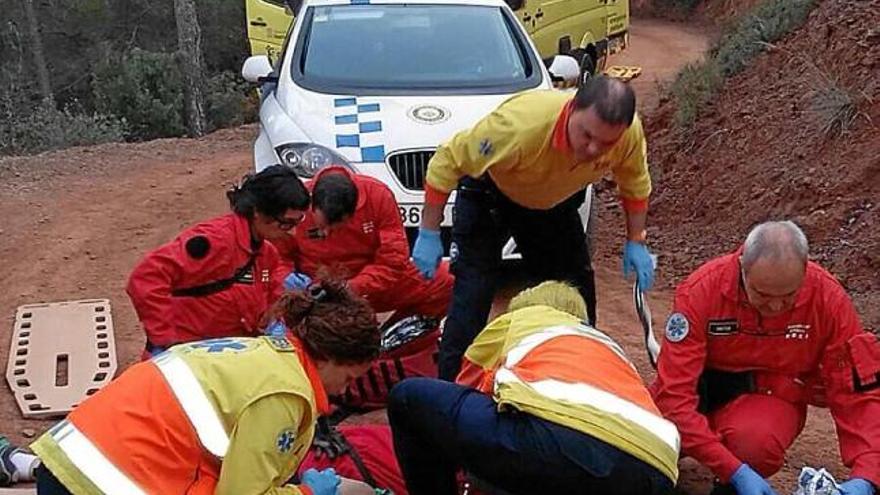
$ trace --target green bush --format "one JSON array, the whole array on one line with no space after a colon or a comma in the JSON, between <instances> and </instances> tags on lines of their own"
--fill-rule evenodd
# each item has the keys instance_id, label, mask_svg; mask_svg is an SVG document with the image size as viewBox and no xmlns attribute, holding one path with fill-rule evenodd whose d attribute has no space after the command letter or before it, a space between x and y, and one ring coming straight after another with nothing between
<instances>
[{"instance_id":1,"label":"green bush","mask_svg":"<svg viewBox=\"0 0 880 495\"><path fill-rule=\"evenodd\" d=\"M818 0L765 0L749 12L736 20L723 30L722 35L710 51L706 60L700 64L687 66L679 74L672 87L672 92L676 105L675 123L681 128L688 128L694 122L702 107L712 99L721 86L724 79L741 71L760 53L766 49L768 43L776 42L785 35L803 24Z\"/></svg>"},{"instance_id":2,"label":"green bush","mask_svg":"<svg viewBox=\"0 0 880 495\"><path fill-rule=\"evenodd\" d=\"M96 67L93 85L96 108L101 114L114 115L126 121L127 125L126 138L130 140L144 140L182 135L185 131L182 113L183 105L183 96L181 76L173 54L147 51L136 48L127 54L106 56Z\"/></svg>"},{"instance_id":3,"label":"green bush","mask_svg":"<svg viewBox=\"0 0 880 495\"><path fill-rule=\"evenodd\" d=\"M742 70L757 55L765 49L767 43L775 42L804 23L809 13L816 4L816 0L768 0L756 6L754 10L741 18L728 30L724 33L713 51L713 57L717 62L724 76L728 77Z\"/></svg>"},{"instance_id":4,"label":"green bush","mask_svg":"<svg viewBox=\"0 0 880 495\"><path fill-rule=\"evenodd\" d=\"M4 119L0 124L0 154L6 155L29 154L81 145L92 145L101 143L122 141L124 137L125 122L120 119L99 114L89 114L81 112L71 105L59 110L52 101L45 101L29 111L9 119ZM0 105L5 106L10 102L4 101Z\"/></svg>"},{"instance_id":5,"label":"green bush","mask_svg":"<svg viewBox=\"0 0 880 495\"><path fill-rule=\"evenodd\" d=\"M208 79L205 99L206 113L210 130L221 128L236 126L255 121L257 116L259 102L258 97L251 84L243 80L237 72L227 71L213 75Z\"/></svg>"},{"instance_id":6,"label":"green bush","mask_svg":"<svg viewBox=\"0 0 880 495\"><path fill-rule=\"evenodd\" d=\"M723 77L717 64L712 59L696 64L688 64L678 75L671 88L672 95L677 104L674 122L678 127L686 127L695 121L700 111L714 96L723 82Z\"/></svg>"}]
</instances>

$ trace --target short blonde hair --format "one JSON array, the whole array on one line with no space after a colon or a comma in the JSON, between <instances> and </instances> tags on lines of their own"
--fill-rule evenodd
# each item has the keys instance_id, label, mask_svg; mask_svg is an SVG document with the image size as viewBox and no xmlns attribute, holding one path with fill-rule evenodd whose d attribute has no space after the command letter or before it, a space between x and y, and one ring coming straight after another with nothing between
<instances>
[{"instance_id":1,"label":"short blonde hair","mask_svg":"<svg viewBox=\"0 0 880 495\"><path fill-rule=\"evenodd\" d=\"M507 311L514 311L532 306L545 305L572 315L582 320L587 320L587 308L584 299L576 289L567 283L559 281L546 281L536 286L525 289L511 299Z\"/></svg>"}]
</instances>

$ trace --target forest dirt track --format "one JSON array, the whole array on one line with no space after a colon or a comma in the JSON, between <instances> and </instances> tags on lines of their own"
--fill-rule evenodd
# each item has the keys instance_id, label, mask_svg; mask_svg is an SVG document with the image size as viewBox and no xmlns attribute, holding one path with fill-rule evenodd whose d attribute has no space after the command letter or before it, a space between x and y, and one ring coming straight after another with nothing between
<instances>
[{"instance_id":1,"label":"forest dirt track","mask_svg":"<svg viewBox=\"0 0 880 495\"><path fill-rule=\"evenodd\" d=\"M92 298L110 298L112 306L120 370L136 362L143 347L143 335L124 290L128 274L143 253L171 239L184 227L227 211L224 190L252 167L250 148L257 127L247 126L220 131L199 140L169 139L137 144L114 144L66 150L32 157L0 159L0 259L3 263L0 296L0 362L4 370L16 306L31 303ZM630 50L611 60L612 64L643 66L645 74L633 83L639 94L641 113L648 115L658 99L658 82L669 79L682 65L699 57L708 42L702 29L642 18L633 24ZM631 303L631 289L619 273L619 258L603 256L597 262L600 325L623 345L649 381L652 377L641 341L641 331ZM790 488L796 470L803 465L819 465L838 458L834 434L827 412L813 413L805 433L789 454L790 467L777 477L780 487ZM41 433L51 422L23 420L8 388L0 392L0 432L18 443L27 443L26 429ZM683 462L682 493L707 493L711 478L706 471L687 460ZM665 289L652 292L650 298L656 325L661 328L672 294ZM621 225L600 229L598 243L619 246ZM499 308L515 290L515 280L498 297ZM599 221L620 223L619 217L603 209ZM828 466L842 476L839 463Z\"/></svg>"}]
</instances>

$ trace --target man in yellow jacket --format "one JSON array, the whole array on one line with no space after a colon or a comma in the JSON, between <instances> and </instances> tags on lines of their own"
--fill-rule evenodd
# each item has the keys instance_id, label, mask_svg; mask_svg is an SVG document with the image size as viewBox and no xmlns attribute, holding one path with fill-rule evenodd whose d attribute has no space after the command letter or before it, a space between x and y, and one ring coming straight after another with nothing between
<instances>
[{"instance_id":1,"label":"man in yellow jacket","mask_svg":"<svg viewBox=\"0 0 880 495\"><path fill-rule=\"evenodd\" d=\"M139 363L84 402L31 446L43 463L36 473L38 495L236 494L337 495L341 479L331 470L305 472L299 485L288 484L312 442L318 415L328 412L327 393L339 393L350 380L363 373L379 352L379 333L372 310L364 300L351 294L341 282L325 280L303 292L284 294L277 306L291 332L285 337L225 338L178 345L147 362Z\"/></svg>"},{"instance_id":2,"label":"man in yellow jacket","mask_svg":"<svg viewBox=\"0 0 880 495\"><path fill-rule=\"evenodd\" d=\"M434 379L416 378L403 381L392 390L388 411L397 456L410 495L452 495L456 493L456 471L462 468L480 480L513 494L558 493L586 493L648 495L669 492L678 478L679 435L674 425L661 416L637 372L618 345L606 335L583 322L587 306L576 290L560 282L547 282L514 297L507 312L490 323L467 350L466 363L458 380L476 388Z\"/></svg>"},{"instance_id":3,"label":"man in yellow jacket","mask_svg":"<svg viewBox=\"0 0 880 495\"><path fill-rule=\"evenodd\" d=\"M595 284L579 208L584 203L586 186L610 174L617 183L626 215L627 240L624 246L624 275L635 271L641 290L649 290L653 282L653 262L645 244L647 203L651 189L642 124L635 113L635 95L630 87L619 81L602 76L593 78L574 94L556 91L534 91L511 97L470 129L460 132L439 148L427 167L422 223L413 251L413 260L426 277L432 277L443 251L439 230L449 193L457 189L450 255L455 284L439 356L439 377L452 381L459 370L462 354L486 321L495 290L502 245L511 234L534 280L564 279L576 286L586 301L589 322L595 324Z\"/></svg>"}]
</instances>

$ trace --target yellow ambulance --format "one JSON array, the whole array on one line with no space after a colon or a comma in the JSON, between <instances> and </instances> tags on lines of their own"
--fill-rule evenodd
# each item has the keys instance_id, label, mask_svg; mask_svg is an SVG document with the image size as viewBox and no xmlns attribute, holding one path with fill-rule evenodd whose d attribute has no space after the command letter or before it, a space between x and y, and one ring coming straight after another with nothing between
<instances>
[{"instance_id":1,"label":"yellow ambulance","mask_svg":"<svg viewBox=\"0 0 880 495\"><path fill-rule=\"evenodd\" d=\"M624 49L628 43L628 33L630 17L629 0L506 0L518 19L532 39L542 57L549 58L557 54L570 55L580 61L583 72L591 74L604 69L607 57ZM246 0L248 36L252 55L267 54L273 61L281 50L292 19L292 13L297 7L298 0ZM350 0L351 3L362 2L369 4L370 0Z\"/></svg>"}]
</instances>

